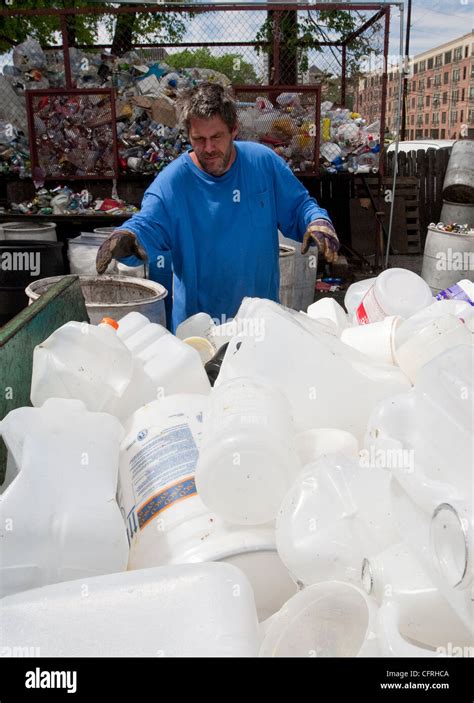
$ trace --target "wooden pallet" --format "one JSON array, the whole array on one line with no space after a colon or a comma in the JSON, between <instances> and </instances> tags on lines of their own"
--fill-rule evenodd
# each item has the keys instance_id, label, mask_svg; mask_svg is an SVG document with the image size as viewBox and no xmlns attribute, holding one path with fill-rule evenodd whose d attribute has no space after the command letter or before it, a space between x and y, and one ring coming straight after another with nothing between
<instances>
[{"instance_id":1,"label":"wooden pallet","mask_svg":"<svg viewBox=\"0 0 474 703\"><path fill-rule=\"evenodd\" d=\"M414 176L399 177L397 179L395 197L395 209L392 232L392 247L395 252L401 254L421 254L419 199L419 187L418 178ZM366 181L377 203L379 181L377 177L367 177ZM384 224L387 231L389 227L390 211L391 204L383 200L383 209L385 213ZM358 179L355 192L357 198L363 198L367 197L362 181ZM383 177L381 181L384 192L393 189L393 177Z\"/></svg>"}]
</instances>

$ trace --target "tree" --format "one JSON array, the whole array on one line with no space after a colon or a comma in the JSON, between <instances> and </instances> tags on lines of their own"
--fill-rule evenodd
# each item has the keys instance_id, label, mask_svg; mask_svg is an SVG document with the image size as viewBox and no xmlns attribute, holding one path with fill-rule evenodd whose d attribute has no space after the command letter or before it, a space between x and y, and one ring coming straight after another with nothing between
<instances>
[{"instance_id":1,"label":"tree","mask_svg":"<svg viewBox=\"0 0 474 703\"><path fill-rule=\"evenodd\" d=\"M243 83L250 82L254 83L257 79L254 67L249 63L243 60L240 54L235 54L231 53L220 56L216 56L211 53L208 47L204 47L194 50L186 50L168 55L166 59L166 63L176 69L193 67L206 68L222 73L228 77L232 83Z\"/></svg>"},{"instance_id":2,"label":"tree","mask_svg":"<svg viewBox=\"0 0 474 703\"><path fill-rule=\"evenodd\" d=\"M132 48L134 43L151 43L159 38L163 41L179 42L185 31L185 16L181 13L141 13L133 12L129 14L112 15L78 14L67 16L68 41L72 45L84 45L93 46L99 43L99 33L105 29L111 38L112 49L119 57ZM59 40L60 25L59 18L53 15L34 15L30 16L0 16L0 52L6 52L29 37L36 39L42 45L57 44ZM44 9L97 8L97 3L90 0L37 0L0 0L1 7L8 10L23 9ZM114 7L113 3L103 2L104 7Z\"/></svg>"},{"instance_id":3,"label":"tree","mask_svg":"<svg viewBox=\"0 0 474 703\"><path fill-rule=\"evenodd\" d=\"M268 81L273 83L274 71L273 45L275 33L279 32L280 43L279 76L278 83L290 85L298 82L298 74L308 69L308 49L322 51L321 42L328 41L330 32L335 32L338 37L344 37L355 31L362 22L358 12L341 10L307 11L304 15L302 11L292 10L280 12L279 24L277 20L276 11L270 11L265 22L256 34L257 42L265 42L266 46L261 46L256 50L269 53L269 70ZM351 43L351 51L347 62L346 71L348 75L357 73L361 57L375 53L376 49L371 44L369 35L359 37ZM341 68L340 58L335 50L331 49L335 62Z\"/></svg>"}]
</instances>

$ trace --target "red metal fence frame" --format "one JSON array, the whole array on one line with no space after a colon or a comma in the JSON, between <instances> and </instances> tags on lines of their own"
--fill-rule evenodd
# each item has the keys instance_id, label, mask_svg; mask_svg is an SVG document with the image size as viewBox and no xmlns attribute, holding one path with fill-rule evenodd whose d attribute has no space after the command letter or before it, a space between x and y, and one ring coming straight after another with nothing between
<instances>
[{"instance_id":1,"label":"red metal fence frame","mask_svg":"<svg viewBox=\"0 0 474 703\"><path fill-rule=\"evenodd\" d=\"M116 125L116 121L115 90L95 88L83 89L68 88L62 89L58 88L54 89L30 90L25 91L28 126L32 171L34 174L34 169L41 166L38 160L38 154L36 140L36 131L34 121L34 115L33 98L42 96L47 97L62 95L82 96L87 95L98 95L109 96L111 108L112 151L113 157L113 174L101 175L67 176L67 180L110 180L118 177L119 172L118 149ZM44 180L60 180L62 176L46 176Z\"/></svg>"}]
</instances>

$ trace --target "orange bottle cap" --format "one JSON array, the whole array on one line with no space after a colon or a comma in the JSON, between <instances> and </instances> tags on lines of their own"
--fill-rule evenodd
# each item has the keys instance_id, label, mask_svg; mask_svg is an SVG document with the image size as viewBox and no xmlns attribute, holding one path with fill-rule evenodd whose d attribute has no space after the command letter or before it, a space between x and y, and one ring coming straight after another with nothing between
<instances>
[{"instance_id":1,"label":"orange bottle cap","mask_svg":"<svg viewBox=\"0 0 474 703\"><path fill-rule=\"evenodd\" d=\"M118 322L112 318L108 317L104 317L100 322L99 324L107 324L114 328L116 330L118 330L119 326Z\"/></svg>"}]
</instances>

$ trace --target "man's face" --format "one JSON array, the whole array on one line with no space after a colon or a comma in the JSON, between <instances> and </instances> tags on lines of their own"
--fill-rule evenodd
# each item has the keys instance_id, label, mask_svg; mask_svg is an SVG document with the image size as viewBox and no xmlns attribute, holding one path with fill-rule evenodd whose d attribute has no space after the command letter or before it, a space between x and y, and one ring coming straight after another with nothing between
<instances>
[{"instance_id":1,"label":"man's face","mask_svg":"<svg viewBox=\"0 0 474 703\"><path fill-rule=\"evenodd\" d=\"M192 118L190 122L189 135L189 140L194 150L197 159L203 170L214 176L220 176L228 170L233 151L233 140L237 133L237 127L231 131L221 117L216 115L209 119Z\"/></svg>"}]
</instances>

